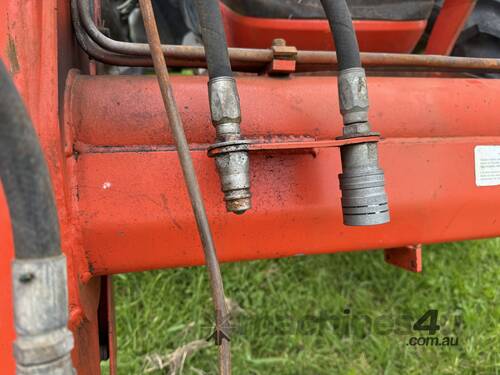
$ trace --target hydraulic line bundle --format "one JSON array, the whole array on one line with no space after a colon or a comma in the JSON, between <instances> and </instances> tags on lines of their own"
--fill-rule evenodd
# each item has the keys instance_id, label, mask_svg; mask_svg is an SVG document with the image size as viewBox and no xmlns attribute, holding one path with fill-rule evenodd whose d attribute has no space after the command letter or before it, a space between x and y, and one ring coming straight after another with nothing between
<instances>
[{"instance_id":1,"label":"hydraulic line bundle","mask_svg":"<svg viewBox=\"0 0 500 375\"><path fill-rule=\"evenodd\" d=\"M330 24L336 47L339 64L338 88L340 109L344 121L343 136L339 139L349 139L379 135L371 131L368 119L368 93L365 72L361 65L359 49L350 13L345 0L322 0L322 4ZM342 194L342 206L345 225L360 226L382 224L389 222L390 218L385 186L384 174L378 164L378 151L376 142L368 142L341 146L342 173L339 177Z\"/></svg>"},{"instance_id":2,"label":"hydraulic line bundle","mask_svg":"<svg viewBox=\"0 0 500 375\"><path fill-rule=\"evenodd\" d=\"M217 151L215 159L221 181L227 211L241 214L250 209L251 205L248 147L248 141L242 138L240 129L241 115L240 102L236 82L232 73L225 34L219 5L217 0L196 0L195 4L199 19L203 41L206 53L209 81L208 86L210 107L212 122L216 130L216 143L210 146L209 151Z\"/></svg>"}]
</instances>

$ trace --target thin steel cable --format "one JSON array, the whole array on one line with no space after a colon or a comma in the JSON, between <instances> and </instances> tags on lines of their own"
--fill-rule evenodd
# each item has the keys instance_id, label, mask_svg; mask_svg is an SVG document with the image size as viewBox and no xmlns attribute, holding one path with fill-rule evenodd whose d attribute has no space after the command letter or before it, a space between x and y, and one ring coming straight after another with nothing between
<instances>
[{"instance_id":1,"label":"thin steel cable","mask_svg":"<svg viewBox=\"0 0 500 375\"><path fill-rule=\"evenodd\" d=\"M219 374L224 375L231 375L231 362L229 334L225 329L229 324L225 302L223 284L220 269L212 236L200 190L182 123L174 97L166 63L161 47L160 39L154 16L151 0L139 0L147 36L156 73L169 122L175 141L185 181L189 194L205 256L212 292L212 297L215 307L216 325L215 340L219 347Z\"/></svg>"}]
</instances>

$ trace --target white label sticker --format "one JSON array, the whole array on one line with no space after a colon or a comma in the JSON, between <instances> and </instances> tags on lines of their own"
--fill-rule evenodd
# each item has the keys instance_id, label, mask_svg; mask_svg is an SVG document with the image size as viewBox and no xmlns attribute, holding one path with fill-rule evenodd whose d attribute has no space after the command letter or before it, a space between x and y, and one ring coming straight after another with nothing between
<instances>
[{"instance_id":1,"label":"white label sticker","mask_svg":"<svg viewBox=\"0 0 500 375\"><path fill-rule=\"evenodd\" d=\"M475 177L477 186L491 186L500 185L500 146L476 146L474 150L475 162Z\"/></svg>"}]
</instances>

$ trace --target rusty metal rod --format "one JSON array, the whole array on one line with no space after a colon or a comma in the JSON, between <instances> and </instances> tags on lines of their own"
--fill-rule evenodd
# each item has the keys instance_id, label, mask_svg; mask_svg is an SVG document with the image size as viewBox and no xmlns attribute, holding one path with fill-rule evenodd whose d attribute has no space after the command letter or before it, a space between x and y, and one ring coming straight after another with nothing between
<instances>
[{"instance_id":1,"label":"rusty metal rod","mask_svg":"<svg viewBox=\"0 0 500 375\"><path fill-rule=\"evenodd\" d=\"M436 55L401 54L360 52L362 66L370 68L418 68L422 70L441 71L465 71L488 72L500 72L500 59L486 58L455 57ZM326 51L298 51L297 59L297 63L304 66L311 65L324 66L331 64L337 67L337 57L334 52Z\"/></svg>"},{"instance_id":2,"label":"rusty metal rod","mask_svg":"<svg viewBox=\"0 0 500 375\"><path fill-rule=\"evenodd\" d=\"M229 324L225 302L223 284L215 247L207 217L205 208L184 131L183 126L175 100L164 55L161 49L160 39L154 16L151 0L139 0L145 28L158 81L169 122L175 141L185 181L189 194L203 248L212 290L212 297L215 307L216 325L215 340L219 347L219 371L221 375L229 375L231 371L231 363L229 333L224 330Z\"/></svg>"},{"instance_id":3,"label":"rusty metal rod","mask_svg":"<svg viewBox=\"0 0 500 375\"><path fill-rule=\"evenodd\" d=\"M71 15L76 38L82 49L91 57L106 64L112 65L138 67L151 66L152 62L151 58L146 56L129 56L113 53L106 50L94 42L82 27L78 11L77 0L71 0Z\"/></svg>"},{"instance_id":4,"label":"rusty metal rod","mask_svg":"<svg viewBox=\"0 0 500 375\"><path fill-rule=\"evenodd\" d=\"M137 66L153 66L149 48L147 44L116 41L103 34L96 26L90 13L89 0L72 0L72 11L79 14L73 16L73 21L78 40L87 53L97 60L114 65ZM438 71L447 72L451 71L470 72L500 72L500 59L485 58L454 57L433 55L396 54L382 53L360 53L363 66L367 68L403 68L430 71ZM260 49L228 48L232 66L234 70L260 72L273 60L273 53L271 49ZM200 67L206 67L204 47L198 46L162 45L161 50L169 61L169 66ZM324 71L332 70L337 64L337 57L335 52L329 51L297 51L297 72Z\"/></svg>"},{"instance_id":5,"label":"rusty metal rod","mask_svg":"<svg viewBox=\"0 0 500 375\"><path fill-rule=\"evenodd\" d=\"M82 27L93 40L104 49L118 54L134 56L146 56L151 60L150 48L148 44L142 43L133 43L113 40L102 33L95 24L92 18L89 0L77 0L77 9L81 22L78 28ZM173 45L161 45L161 49L166 58L171 58L180 59L184 61L189 60L205 63L205 52L203 47L199 46ZM273 53L271 50L263 49L259 50L238 48L233 51L233 58L245 62L255 62L272 61ZM169 61L169 66L173 65ZM150 65L152 66L152 60Z\"/></svg>"}]
</instances>

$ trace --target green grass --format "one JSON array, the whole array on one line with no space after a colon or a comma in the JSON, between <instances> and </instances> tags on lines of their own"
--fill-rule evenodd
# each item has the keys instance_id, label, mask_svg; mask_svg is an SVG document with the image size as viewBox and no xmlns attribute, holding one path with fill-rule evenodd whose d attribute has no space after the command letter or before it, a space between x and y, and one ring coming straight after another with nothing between
<instances>
[{"instance_id":1,"label":"green grass","mask_svg":"<svg viewBox=\"0 0 500 375\"><path fill-rule=\"evenodd\" d=\"M349 253L227 264L222 267L227 295L245 311L234 318L240 329L232 337L233 369L235 374L500 374L500 298L499 291L500 239L488 240L428 246L423 249L423 274L415 274L387 265L381 251ZM145 356L152 353L166 354L191 341L207 337L210 333L211 303L205 268L190 268L114 276L117 306L118 356L119 374L142 374ZM407 345L409 338L417 333L410 330L412 324L429 309L438 309L441 329L436 335L459 337L459 344L453 347L415 347ZM217 351L211 346L197 352L185 362L183 374L216 373ZM350 315L343 314L347 307Z\"/></svg>"}]
</instances>

